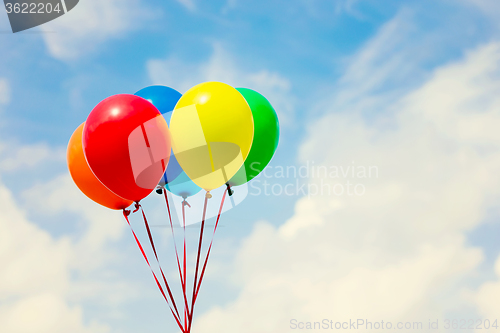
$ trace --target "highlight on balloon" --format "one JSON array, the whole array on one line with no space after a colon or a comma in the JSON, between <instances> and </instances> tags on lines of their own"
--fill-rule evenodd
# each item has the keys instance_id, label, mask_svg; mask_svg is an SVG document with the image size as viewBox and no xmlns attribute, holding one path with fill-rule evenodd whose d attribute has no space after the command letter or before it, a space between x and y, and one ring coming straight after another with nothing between
<instances>
[{"instance_id":1,"label":"highlight on balloon","mask_svg":"<svg viewBox=\"0 0 500 333\"><path fill-rule=\"evenodd\" d=\"M191 332L195 307L207 267L214 239L222 214L242 201L248 192L246 184L256 177L271 160L278 146L279 136L279 122L276 112L268 100L258 92L247 88L235 88L222 82L206 82L194 86L183 94L170 87L157 85L144 88L133 94L121 94L108 97L96 105L87 118L74 132L68 143L67 160L69 171L77 187L90 199L107 208L121 210L125 220L130 227L132 235L175 322L183 333ZM141 203L147 196L149 201L161 198L164 202L168 229L174 244L174 260L163 266L160 259L164 257L155 242L156 230L151 226ZM148 252L137 234L135 219L141 220L147 235ZM199 222L199 232L193 241L186 236L186 227ZM163 267L178 271L178 281L168 279ZM197 259L191 263L187 260L191 252ZM207 220L213 217L215 221L210 227ZM177 246L176 233L183 243ZM210 234L204 234L209 227Z\"/></svg>"}]
</instances>

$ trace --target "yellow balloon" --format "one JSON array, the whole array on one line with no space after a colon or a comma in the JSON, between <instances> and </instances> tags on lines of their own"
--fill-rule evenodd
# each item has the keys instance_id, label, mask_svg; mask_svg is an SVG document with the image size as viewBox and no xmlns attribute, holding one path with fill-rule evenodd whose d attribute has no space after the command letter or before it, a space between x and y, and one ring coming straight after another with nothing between
<instances>
[{"instance_id":1,"label":"yellow balloon","mask_svg":"<svg viewBox=\"0 0 500 333\"><path fill-rule=\"evenodd\" d=\"M177 103L171 118L170 127L173 152L180 165L193 182L205 190L209 191L219 187L227 182L239 169L243 164L251 148L254 132L254 126L252 112L244 97L235 88L220 82L206 82L195 86L186 92Z\"/></svg>"}]
</instances>

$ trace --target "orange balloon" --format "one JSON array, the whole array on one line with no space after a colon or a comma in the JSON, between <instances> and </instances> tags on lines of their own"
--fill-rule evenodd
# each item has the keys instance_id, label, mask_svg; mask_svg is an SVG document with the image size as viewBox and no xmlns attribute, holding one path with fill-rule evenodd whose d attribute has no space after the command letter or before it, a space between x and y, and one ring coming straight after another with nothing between
<instances>
[{"instance_id":1,"label":"orange balloon","mask_svg":"<svg viewBox=\"0 0 500 333\"><path fill-rule=\"evenodd\" d=\"M67 163L72 178L79 189L88 197L94 201L108 208L118 210L124 209L131 205L134 202L120 197L111 191L101 183L91 170L86 160L83 149L82 142L82 136L84 125L86 123L82 123L75 131L72 135L68 144L67 153Z\"/></svg>"}]
</instances>

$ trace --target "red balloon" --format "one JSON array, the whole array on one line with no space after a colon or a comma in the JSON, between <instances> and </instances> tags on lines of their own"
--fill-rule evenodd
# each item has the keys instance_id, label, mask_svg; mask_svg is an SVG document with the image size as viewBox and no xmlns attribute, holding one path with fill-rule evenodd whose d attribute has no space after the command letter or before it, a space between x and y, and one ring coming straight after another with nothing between
<instances>
[{"instance_id":1,"label":"red balloon","mask_svg":"<svg viewBox=\"0 0 500 333\"><path fill-rule=\"evenodd\" d=\"M153 104L142 98L134 95L121 94L112 96L99 103L92 111L88 117L83 132L83 145L86 159L93 173L107 188L121 197L138 202L145 197L155 189L165 170L169 160L171 147L169 130L166 121Z\"/></svg>"},{"instance_id":2,"label":"red balloon","mask_svg":"<svg viewBox=\"0 0 500 333\"><path fill-rule=\"evenodd\" d=\"M90 199L108 208L112 209L121 210L130 206L133 202L130 200L123 199L112 192L97 179L89 167L84 155L82 144L82 136L84 124L83 122L74 132L69 141L67 151L67 162L70 173L71 176L78 188Z\"/></svg>"}]
</instances>

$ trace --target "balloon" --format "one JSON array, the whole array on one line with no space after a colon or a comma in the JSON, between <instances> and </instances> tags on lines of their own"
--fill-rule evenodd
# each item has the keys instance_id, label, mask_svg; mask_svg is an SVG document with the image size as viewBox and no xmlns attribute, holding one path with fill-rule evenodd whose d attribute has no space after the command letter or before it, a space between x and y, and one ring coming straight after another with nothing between
<instances>
[{"instance_id":1,"label":"balloon","mask_svg":"<svg viewBox=\"0 0 500 333\"><path fill-rule=\"evenodd\" d=\"M184 198L184 199L197 193L203 189L198 186L189 178L185 172L182 172L176 179L166 184L165 183L165 188L174 194Z\"/></svg>"},{"instance_id":2,"label":"balloon","mask_svg":"<svg viewBox=\"0 0 500 333\"><path fill-rule=\"evenodd\" d=\"M181 93L169 87L157 85L144 88L134 94L147 100L155 106L165 118L168 124L170 120L171 113L182 95ZM159 184L163 186L170 181L174 179L182 173L182 169L171 152L170 160L166 170Z\"/></svg>"},{"instance_id":3,"label":"balloon","mask_svg":"<svg viewBox=\"0 0 500 333\"><path fill-rule=\"evenodd\" d=\"M251 149L243 165L237 173L233 176L229 182L230 186L236 186L244 184L255 177L265 168L272 158L279 142L279 123L277 115L272 106L266 98L259 93L253 90L244 88L236 88L241 93L248 103L252 112L254 123L254 135Z\"/></svg>"},{"instance_id":4,"label":"balloon","mask_svg":"<svg viewBox=\"0 0 500 333\"><path fill-rule=\"evenodd\" d=\"M133 201L123 199L112 192L101 183L95 176L88 165L84 155L82 143L82 135L84 126L83 122L74 132L70 139L67 150L67 163L72 178L79 189L88 197L94 201L108 208L118 210L123 209L131 205Z\"/></svg>"},{"instance_id":5,"label":"balloon","mask_svg":"<svg viewBox=\"0 0 500 333\"><path fill-rule=\"evenodd\" d=\"M134 94L147 100L155 106L163 116L169 116L169 112L173 111L175 106L182 95L181 93L169 87L159 85L155 85L144 88ZM168 124L170 118L168 117L167 122Z\"/></svg>"},{"instance_id":6,"label":"balloon","mask_svg":"<svg viewBox=\"0 0 500 333\"><path fill-rule=\"evenodd\" d=\"M160 186L164 186L166 184L176 179L183 171L173 153L171 153L169 162L166 170L160 180L159 183Z\"/></svg>"},{"instance_id":7,"label":"balloon","mask_svg":"<svg viewBox=\"0 0 500 333\"><path fill-rule=\"evenodd\" d=\"M171 149L169 130L165 120L153 105L141 97L123 94L109 97L98 104L89 115L83 130L83 144L85 156L91 169L98 179L111 191L124 198L138 202L154 190L165 170L168 163Z\"/></svg>"},{"instance_id":8,"label":"balloon","mask_svg":"<svg viewBox=\"0 0 500 333\"><path fill-rule=\"evenodd\" d=\"M226 183L240 168L248 154L252 143L254 130L252 113L248 104L242 95L234 88L226 84L218 82L206 82L193 87L184 94L177 104L172 116L170 126L173 151L180 165L189 178L199 186L209 191Z\"/></svg>"}]
</instances>

